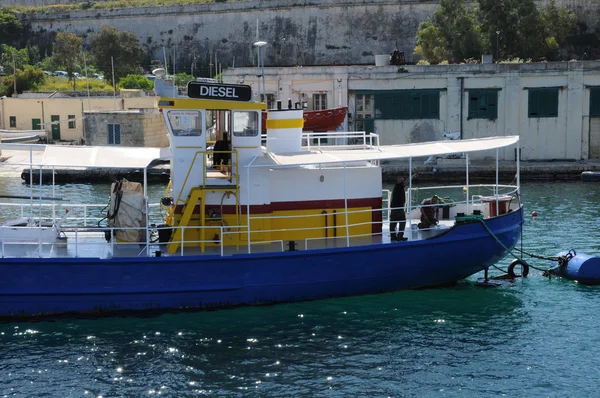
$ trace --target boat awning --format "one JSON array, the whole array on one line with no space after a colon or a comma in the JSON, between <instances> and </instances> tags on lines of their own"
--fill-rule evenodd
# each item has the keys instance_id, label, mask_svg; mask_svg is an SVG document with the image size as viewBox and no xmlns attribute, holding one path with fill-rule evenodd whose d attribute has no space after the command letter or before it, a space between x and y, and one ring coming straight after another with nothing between
<instances>
[{"instance_id":1,"label":"boat awning","mask_svg":"<svg viewBox=\"0 0 600 398\"><path fill-rule=\"evenodd\" d=\"M151 148L108 146L78 146L46 145L44 153L38 165L50 167L75 167L98 168L145 168L151 163L156 160L169 158L169 148Z\"/></svg>"},{"instance_id":2,"label":"boat awning","mask_svg":"<svg viewBox=\"0 0 600 398\"><path fill-rule=\"evenodd\" d=\"M47 145L40 165L44 166L63 167L117 168L144 168L151 164L153 161L168 157L169 148L151 148L108 146L99 146L95 147L89 146L71 146Z\"/></svg>"},{"instance_id":3,"label":"boat awning","mask_svg":"<svg viewBox=\"0 0 600 398\"><path fill-rule=\"evenodd\" d=\"M269 165L264 162L257 162L250 167L284 167L319 164L344 163L377 160L384 160L405 159L419 157L437 156L458 153L465 153L489 150L510 146L518 142L519 136L508 136L504 137L495 137L476 139L439 141L401 145L380 146L369 149L329 149L325 146L317 150L293 153L268 153L269 157L276 163Z\"/></svg>"}]
</instances>

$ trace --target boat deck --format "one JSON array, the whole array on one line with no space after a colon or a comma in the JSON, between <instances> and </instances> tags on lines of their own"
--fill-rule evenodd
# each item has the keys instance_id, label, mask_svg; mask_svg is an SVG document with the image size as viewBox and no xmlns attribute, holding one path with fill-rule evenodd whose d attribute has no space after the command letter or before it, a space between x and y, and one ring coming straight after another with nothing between
<instances>
[{"instance_id":1,"label":"boat deck","mask_svg":"<svg viewBox=\"0 0 600 398\"><path fill-rule=\"evenodd\" d=\"M178 256L203 255L229 256L248 253L247 245L222 245L218 242L206 242L203 253L200 247L179 247L175 253L168 253L167 243L152 243L147 247L142 243L128 243L106 242L104 231L96 231L84 230L63 232L61 240L45 243L29 240L5 241L0 248L0 257L55 258L71 258L82 257L106 259L116 257ZM311 239L295 242L295 250L320 249L344 247L349 246L359 246L377 244L403 244L404 242L391 241L388 224L384 223L381 234L357 237L352 237L347 241L345 236L333 238ZM420 230L416 228L415 220L413 220L413 231L412 236L408 225L405 230L406 242L427 239L443 233L454 225L454 220L443 220L434 228L427 230ZM289 241L274 241L262 243L252 243L251 248L252 253L284 252L290 250Z\"/></svg>"}]
</instances>

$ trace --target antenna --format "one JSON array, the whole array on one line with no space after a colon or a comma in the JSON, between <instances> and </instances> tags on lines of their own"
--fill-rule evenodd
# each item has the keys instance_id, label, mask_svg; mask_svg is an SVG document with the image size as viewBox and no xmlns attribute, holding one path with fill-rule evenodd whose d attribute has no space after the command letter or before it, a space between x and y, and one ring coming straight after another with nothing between
<instances>
[{"instance_id":1,"label":"antenna","mask_svg":"<svg viewBox=\"0 0 600 398\"><path fill-rule=\"evenodd\" d=\"M260 87L261 81L261 77L263 84L263 94L266 100L265 86L264 65L264 56L263 47L268 43L264 41L256 41L253 45L258 48L258 76L257 74L258 80L258 100L260 103L261 99L260 95L261 93Z\"/></svg>"},{"instance_id":2,"label":"antenna","mask_svg":"<svg viewBox=\"0 0 600 398\"><path fill-rule=\"evenodd\" d=\"M86 84L87 88L88 106L88 111L91 110L90 93L89 86L87 69L86 56L85 51L83 51L84 66L85 70Z\"/></svg>"},{"instance_id":3,"label":"antenna","mask_svg":"<svg viewBox=\"0 0 600 398\"><path fill-rule=\"evenodd\" d=\"M165 66L165 75L168 79L168 66L167 62L165 46L163 44L163 51Z\"/></svg>"},{"instance_id":4,"label":"antenna","mask_svg":"<svg viewBox=\"0 0 600 398\"><path fill-rule=\"evenodd\" d=\"M117 110L116 103L116 89L115 80L114 65L114 61L112 55L111 58L111 62L112 74L113 92L114 105L114 109Z\"/></svg>"}]
</instances>

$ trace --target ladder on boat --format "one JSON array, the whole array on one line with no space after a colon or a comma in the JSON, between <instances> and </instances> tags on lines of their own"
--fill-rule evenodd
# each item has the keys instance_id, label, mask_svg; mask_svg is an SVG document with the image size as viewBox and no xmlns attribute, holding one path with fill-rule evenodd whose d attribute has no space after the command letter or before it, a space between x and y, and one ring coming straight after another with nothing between
<instances>
[{"instance_id":1,"label":"ladder on boat","mask_svg":"<svg viewBox=\"0 0 600 398\"><path fill-rule=\"evenodd\" d=\"M206 227L213 223L218 222L220 227L225 225L225 214L220 214L216 217L207 217L207 206L206 202L207 194L211 193L222 192L224 196L228 193L233 194L235 198L235 216L236 224L239 225L241 210L239 196L239 185L237 165L234 163L235 171L229 177L230 184L207 184L210 180L210 176L208 176L206 170L204 172L202 185L191 189L187 198L184 202L179 223L172 234L168 244L168 253L174 253L180 248L182 243L185 245L186 242L184 229L190 226L200 226L200 242L201 251L204 252L206 247ZM195 216L199 215L199 224L191 223ZM236 235L236 245L240 243ZM223 235L218 238L223 240ZM212 203L209 207L215 207ZM198 207L198 213L194 212ZM222 235L226 234L224 229Z\"/></svg>"}]
</instances>

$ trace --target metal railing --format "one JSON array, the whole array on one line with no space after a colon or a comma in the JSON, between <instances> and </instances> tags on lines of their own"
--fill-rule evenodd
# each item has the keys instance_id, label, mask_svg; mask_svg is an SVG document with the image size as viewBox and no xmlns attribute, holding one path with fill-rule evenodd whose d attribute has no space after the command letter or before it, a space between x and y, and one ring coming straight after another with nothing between
<instances>
[{"instance_id":1,"label":"metal railing","mask_svg":"<svg viewBox=\"0 0 600 398\"><path fill-rule=\"evenodd\" d=\"M147 228L125 228L97 227L98 221L102 220L102 214L96 215L90 213L106 208L105 204L85 204L77 205L55 204L37 204L33 207L43 206L43 212L29 212L37 215L27 218L27 210L33 205L5 203L4 208L11 207L15 209L15 213L20 214L27 226L4 225L0 226L1 256L5 257L10 255L5 248L21 247L20 252L30 256L64 256L78 257L83 253L91 253L98 257L98 251L92 248L106 247L102 255L111 256L125 246L136 245L137 249L128 251L125 255L138 256L147 256L165 249L166 242L158 242L158 231L163 228L154 226ZM364 244L364 242L353 242L354 238L381 237L385 225L389 222L390 206L390 191L384 190L382 196L382 207L374 209L335 209L340 221L340 225L316 225L310 223L306 226L257 230L249 230L247 225L224 225L163 227L174 232L181 228L178 255L201 254L195 245L206 244L210 247L218 248L217 252L221 255L245 252L247 247L255 245L266 245L270 251L285 251L284 239L268 239L270 234L283 234L304 236L304 248L308 249L315 246L312 242L337 240L340 245ZM453 206L460 206L467 210L474 204L482 208L492 200L505 196L513 197L517 192L517 186L507 185L500 186L479 184L465 187L463 185L413 188L413 203L407 203L407 224L410 231L418 219L418 214L411 216L410 211L422 206L418 202L420 193L434 193L438 196L443 196L445 190L459 190L459 199L451 201ZM316 220L322 219L323 214L315 209L315 214L264 216L253 216L249 218L251 222L255 221L290 220L286 225L294 225L293 219ZM143 231L140 235L140 242L121 242L114 238L115 231L132 230ZM371 221L376 217L371 217L369 222L357 220L346 225L346 217L377 212L381 213L381 221ZM201 229L217 232L217 239L192 239L191 230L197 235ZM71 209L58 226L55 214L62 209ZM363 233L355 229L371 225L376 232L372 233ZM156 224L161 224L160 215L153 211L149 217L149 222L156 218ZM50 253L48 249L67 247L65 253ZM110 241L106 242L101 234L110 233ZM475 189L480 189L484 193L473 193ZM153 209L161 206L157 204L149 207ZM257 238L265 234L265 239ZM467 197L465 191L472 193ZM209 253L216 254L212 248ZM60 236L67 240L56 239ZM321 233L326 236L314 236ZM337 232L332 235L330 231Z\"/></svg>"}]
</instances>

